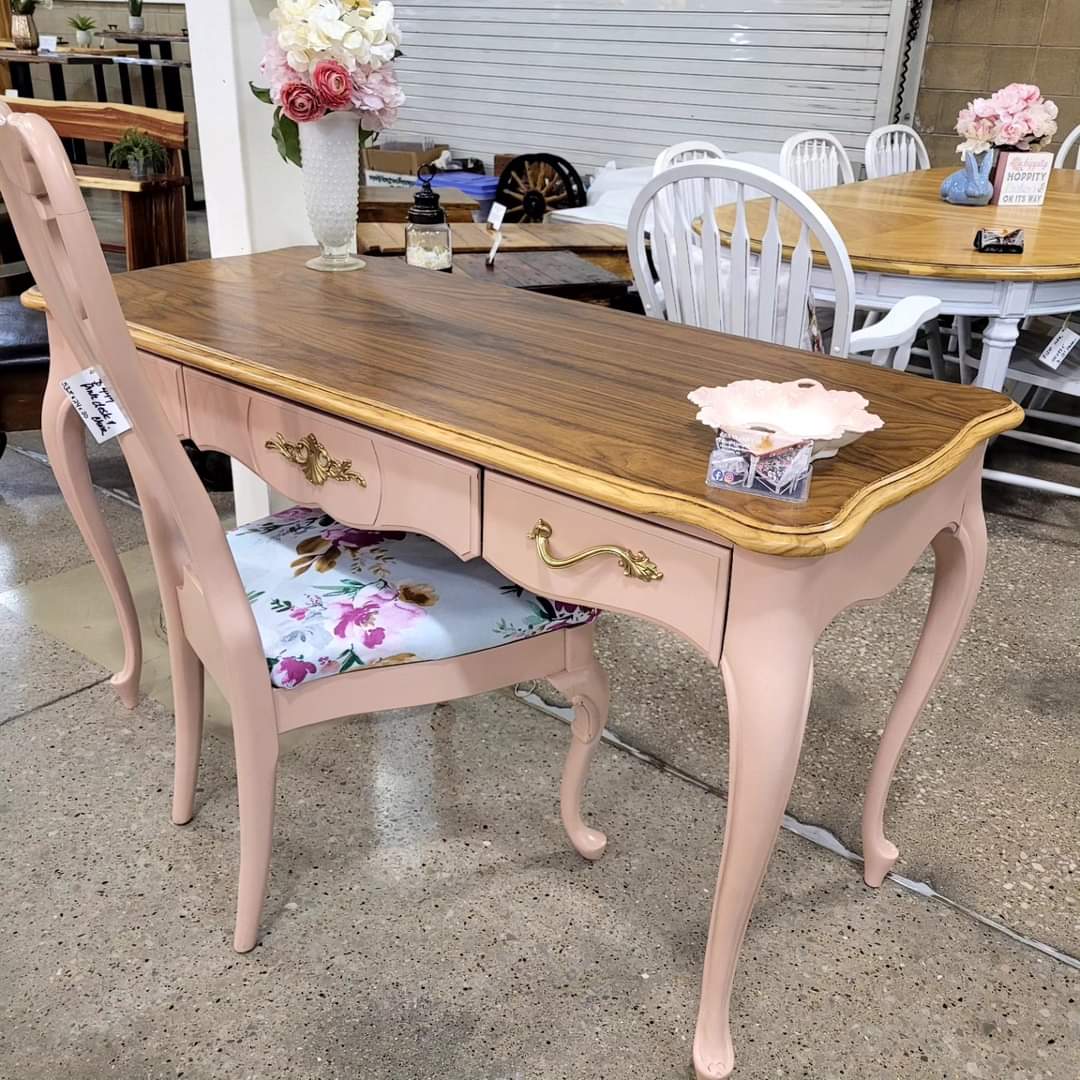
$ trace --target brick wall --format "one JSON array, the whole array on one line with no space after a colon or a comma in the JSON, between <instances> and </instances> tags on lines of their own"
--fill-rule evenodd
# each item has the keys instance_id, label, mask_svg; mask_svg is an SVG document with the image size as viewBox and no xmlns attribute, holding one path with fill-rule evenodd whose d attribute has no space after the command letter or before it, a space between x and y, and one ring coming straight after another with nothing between
<instances>
[{"instance_id":1,"label":"brick wall","mask_svg":"<svg viewBox=\"0 0 1080 1080\"><path fill-rule=\"evenodd\" d=\"M924 136L934 164L949 164L956 159L955 148L959 140L954 130L957 114L974 96L986 96L1009 82L1035 83L1060 106L1059 131L1055 146L1080 122L1080 0L932 0L933 5L915 123Z\"/></svg>"}]
</instances>

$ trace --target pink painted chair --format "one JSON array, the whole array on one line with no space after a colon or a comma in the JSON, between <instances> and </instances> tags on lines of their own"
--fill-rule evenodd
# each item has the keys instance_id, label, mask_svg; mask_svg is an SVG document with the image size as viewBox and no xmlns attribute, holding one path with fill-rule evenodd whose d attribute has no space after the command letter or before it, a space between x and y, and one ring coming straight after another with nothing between
<instances>
[{"instance_id":1,"label":"pink painted chair","mask_svg":"<svg viewBox=\"0 0 1080 1080\"><path fill-rule=\"evenodd\" d=\"M593 651L593 611L543 600L518 588L480 560L466 562L423 535L355 529L312 508L295 508L227 535L143 375L87 210L60 142L47 122L33 115L14 115L0 102L0 189L39 289L48 303L55 373L93 368L107 380L133 427L119 438L140 495L166 617L175 696L176 754L172 818L177 825L192 820L202 734L204 668L212 673L231 706L238 785L241 844L235 947L241 953L254 947L268 879L280 734L341 716L426 704L487 692L524 680L548 678L571 698L577 711L561 789L562 818L572 844L586 859L599 858L607 840L582 820L581 803L587 769L607 719L607 681Z\"/></svg>"}]
</instances>

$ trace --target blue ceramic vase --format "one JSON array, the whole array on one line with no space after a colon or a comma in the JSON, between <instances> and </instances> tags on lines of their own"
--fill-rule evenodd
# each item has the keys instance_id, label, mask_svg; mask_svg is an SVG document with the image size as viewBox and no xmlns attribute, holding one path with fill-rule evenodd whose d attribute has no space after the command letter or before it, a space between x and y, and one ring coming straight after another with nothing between
<instances>
[{"instance_id":1,"label":"blue ceramic vase","mask_svg":"<svg viewBox=\"0 0 1080 1080\"><path fill-rule=\"evenodd\" d=\"M943 200L958 205L985 206L991 201L994 187L989 179L994 159L994 150L989 150L979 154L967 153L964 158L964 168L949 175L942 183L941 196Z\"/></svg>"}]
</instances>

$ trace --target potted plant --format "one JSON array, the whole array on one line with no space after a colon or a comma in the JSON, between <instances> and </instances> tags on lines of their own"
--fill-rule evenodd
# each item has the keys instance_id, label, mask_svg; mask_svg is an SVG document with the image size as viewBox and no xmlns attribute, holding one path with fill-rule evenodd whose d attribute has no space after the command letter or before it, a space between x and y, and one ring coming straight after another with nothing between
<instances>
[{"instance_id":1,"label":"potted plant","mask_svg":"<svg viewBox=\"0 0 1080 1080\"><path fill-rule=\"evenodd\" d=\"M145 25L143 15L143 0L128 0L129 20L129 29L133 32L139 33L143 32Z\"/></svg>"},{"instance_id":2,"label":"potted plant","mask_svg":"<svg viewBox=\"0 0 1080 1080\"><path fill-rule=\"evenodd\" d=\"M96 22L92 17L85 15L76 15L68 20L68 24L75 32L76 44L83 49L91 46L93 32L96 28Z\"/></svg>"},{"instance_id":3,"label":"potted plant","mask_svg":"<svg viewBox=\"0 0 1080 1080\"><path fill-rule=\"evenodd\" d=\"M40 42L38 33L34 19L34 13L39 3L46 8L52 8L52 0L12 0L11 5L12 16L11 21L12 42L16 49L33 52L37 52Z\"/></svg>"},{"instance_id":4,"label":"potted plant","mask_svg":"<svg viewBox=\"0 0 1080 1080\"><path fill-rule=\"evenodd\" d=\"M144 131L134 128L129 128L112 148L109 155L109 165L114 168L123 168L126 164L134 180L144 180L155 173L164 171L167 161L166 151L162 144Z\"/></svg>"}]
</instances>

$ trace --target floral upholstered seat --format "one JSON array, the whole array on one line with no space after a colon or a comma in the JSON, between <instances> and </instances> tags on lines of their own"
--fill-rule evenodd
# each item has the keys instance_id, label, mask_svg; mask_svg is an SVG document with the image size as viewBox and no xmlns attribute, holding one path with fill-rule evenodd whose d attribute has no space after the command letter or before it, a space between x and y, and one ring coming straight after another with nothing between
<instances>
[{"instance_id":1,"label":"floral upholstered seat","mask_svg":"<svg viewBox=\"0 0 1080 1080\"><path fill-rule=\"evenodd\" d=\"M231 532L227 538L255 615L273 685L282 688L365 667L444 659L591 622L597 611L541 598L515 585L479 558L465 563L439 543L414 533L366 531L341 524L319 510L294 507Z\"/></svg>"}]
</instances>

